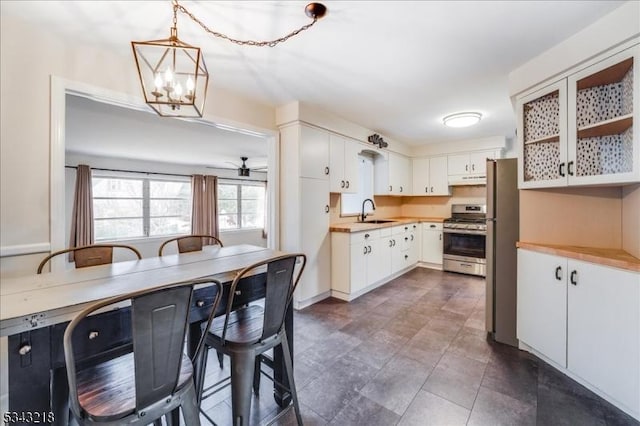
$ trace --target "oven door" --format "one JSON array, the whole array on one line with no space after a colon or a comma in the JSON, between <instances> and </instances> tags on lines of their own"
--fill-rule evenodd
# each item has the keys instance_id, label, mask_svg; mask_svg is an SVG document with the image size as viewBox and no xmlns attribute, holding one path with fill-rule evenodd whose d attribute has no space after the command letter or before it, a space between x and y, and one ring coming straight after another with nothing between
<instances>
[{"instance_id":1,"label":"oven door","mask_svg":"<svg viewBox=\"0 0 640 426\"><path fill-rule=\"evenodd\" d=\"M486 232L473 230L447 229L443 229L443 254L445 258L454 259L479 263L485 263L486 255Z\"/></svg>"}]
</instances>

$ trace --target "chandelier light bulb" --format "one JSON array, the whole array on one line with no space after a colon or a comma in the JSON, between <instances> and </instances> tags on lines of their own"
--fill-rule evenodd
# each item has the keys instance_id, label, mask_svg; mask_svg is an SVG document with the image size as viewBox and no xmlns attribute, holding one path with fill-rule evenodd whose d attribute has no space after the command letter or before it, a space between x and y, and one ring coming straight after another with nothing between
<instances>
[{"instance_id":1,"label":"chandelier light bulb","mask_svg":"<svg viewBox=\"0 0 640 426\"><path fill-rule=\"evenodd\" d=\"M180 83L176 83L174 90L175 95L179 100L182 95L183 91L182 87Z\"/></svg>"},{"instance_id":2,"label":"chandelier light bulb","mask_svg":"<svg viewBox=\"0 0 640 426\"><path fill-rule=\"evenodd\" d=\"M154 82L156 90L159 91L161 90L163 85L163 81L161 76L160 74L156 74L156 76Z\"/></svg>"},{"instance_id":3,"label":"chandelier light bulb","mask_svg":"<svg viewBox=\"0 0 640 426\"><path fill-rule=\"evenodd\" d=\"M187 80L186 85L186 86L188 93L192 93L195 87L195 84L193 79L192 78L190 74Z\"/></svg>"},{"instance_id":4,"label":"chandelier light bulb","mask_svg":"<svg viewBox=\"0 0 640 426\"><path fill-rule=\"evenodd\" d=\"M173 74L171 68L167 68L167 69L165 72L165 83L168 85L166 86L170 86L173 80Z\"/></svg>"}]
</instances>

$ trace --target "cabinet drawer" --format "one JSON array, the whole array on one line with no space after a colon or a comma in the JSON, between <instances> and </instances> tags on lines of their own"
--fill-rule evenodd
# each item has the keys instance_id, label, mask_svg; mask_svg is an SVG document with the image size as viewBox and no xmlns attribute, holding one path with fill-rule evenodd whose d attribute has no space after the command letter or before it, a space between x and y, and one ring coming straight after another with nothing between
<instances>
[{"instance_id":1,"label":"cabinet drawer","mask_svg":"<svg viewBox=\"0 0 640 426\"><path fill-rule=\"evenodd\" d=\"M409 223L411 224L406 224L394 226L392 228L392 235L396 235L407 234L407 235L417 229L418 225L419 224L413 223Z\"/></svg>"},{"instance_id":2,"label":"cabinet drawer","mask_svg":"<svg viewBox=\"0 0 640 426\"><path fill-rule=\"evenodd\" d=\"M81 361L114 349L128 345L131 341L130 308L126 307L113 311L101 313L88 317L76 327L73 338L76 360ZM68 323L57 324L52 327L52 363L54 367L64 366L64 349L62 344L65 331Z\"/></svg>"},{"instance_id":3,"label":"cabinet drawer","mask_svg":"<svg viewBox=\"0 0 640 426\"><path fill-rule=\"evenodd\" d=\"M442 231L443 227L443 223L426 222L422 222L422 227L424 231Z\"/></svg>"},{"instance_id":4,"label":"cabinet drawer","mask_svg":"<svg viewBox=\"0 0 640 426\"><path fill-rule=\"evenodd\" d=\"M380 238L380 233L381 229L377 229L373 230L354 233L351 234L350 239L350 244L361 244L367 241L375 240Z\"/></svg>"}]
</instances>

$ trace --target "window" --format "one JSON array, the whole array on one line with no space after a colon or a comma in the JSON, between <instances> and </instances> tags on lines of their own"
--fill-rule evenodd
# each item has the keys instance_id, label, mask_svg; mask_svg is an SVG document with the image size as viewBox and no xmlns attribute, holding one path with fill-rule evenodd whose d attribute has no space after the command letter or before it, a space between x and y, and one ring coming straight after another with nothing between
<instances>
[{"instance_id":1,"label":"window","mask_svg":"<svg viewBox=\"0 0 640 426\"><path fill-rule=\"evenodd\" d=\"M264 228L265 202L265 184L260 182L252 183L245 182L241 183L232 183L228 181L221 180L218 185L218 207L219 227L220 231L240 229L251 229Z\"/></svg>"},{"instance_id":2,"label":"window","mask_svg":"<svg viewBox=\"0 0 640 426\"><path fill-rule=\"evenodd\" d=\"M191 232L191 184L189 179L179 180L171 180L115 176L97 176L92 176L94 219L94 229L96 241L162 236L177 234L187 234Z\"/></svg>"}]
</instances>

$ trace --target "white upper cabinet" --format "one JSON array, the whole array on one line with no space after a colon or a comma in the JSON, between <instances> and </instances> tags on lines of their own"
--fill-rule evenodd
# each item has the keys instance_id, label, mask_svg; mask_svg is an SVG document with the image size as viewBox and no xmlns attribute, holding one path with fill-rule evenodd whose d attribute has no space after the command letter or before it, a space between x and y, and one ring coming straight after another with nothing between
<instances>
[{"instance_id":1,"label":"white upper cabinet","mask_svg":"<svg viewBox=\"0 0 640 426\"><path fill-rule=\"evenodd\" d=\"M374 187L375 195L412 195L412 170L410 158L404 156L393 152L388 152L386 157L380 156L375 159L374 168Z\"/></svg>"},{"instance_id":2,"label":"white upper cabinet","mask_svg":"<svg viewBox=\"0 0 640 426\"><path fill-rule=\"evenodd\" d=\"M499 158L500 150L490 150L488 151L482 151L465 153L449 155L447 163L448 175L448 182L450 185L479 184L484 184L486 181L486 160Z\"/></svg>"},{"instance_id":3,"label":"white upper cabinet","mask_svg":"<svg viewBox=\"0 0 640 426\"><path fill-rule=\"evenodd\" d=\"M329 175L329 133L312 127L300 126L300 139L299 143L300 157L300 177L314 178L327 180ZM282 167L288 167L285 163Z\"/></svg>"},{"instance_id":4,"label":"white upper cabinet","mask_svg":"<svg viewBox=\"0 0 640 426\"><path fill-rule=\"evenodd\" d=\"M637 63L640 58L638 45L608 57L561 80L517 100L517 126L519 158L519 188L536 188L575 185L595 185L633 183L640 182L640 129L632 124L640 109L640 71Z\"/></svg>"},{"instance_id":5,"label":"white upper cabinet","mask_svg":"<svg viewBox=\"0 0 640 426\"><path fill-rule=\"evenodd\" d=\"M330 192L339 193L358 193L358 153L361 147L358 143L347 140L339 136L331 134L329 138L330 141L329 150L330 159L329 164Z\"/></svg>"},{"instance_id":6,"label":"white upper cabinet","mask_svg":"<svg viewBox=\"0 0 640 426\"><path fill-rule=\"evenodd\" d=\"M443 195L447 196L451 195L451 190L448 184L447 164L448 160L446 156L423 158L413 158L413 195Z\"/></svg>"}]
</instances>

